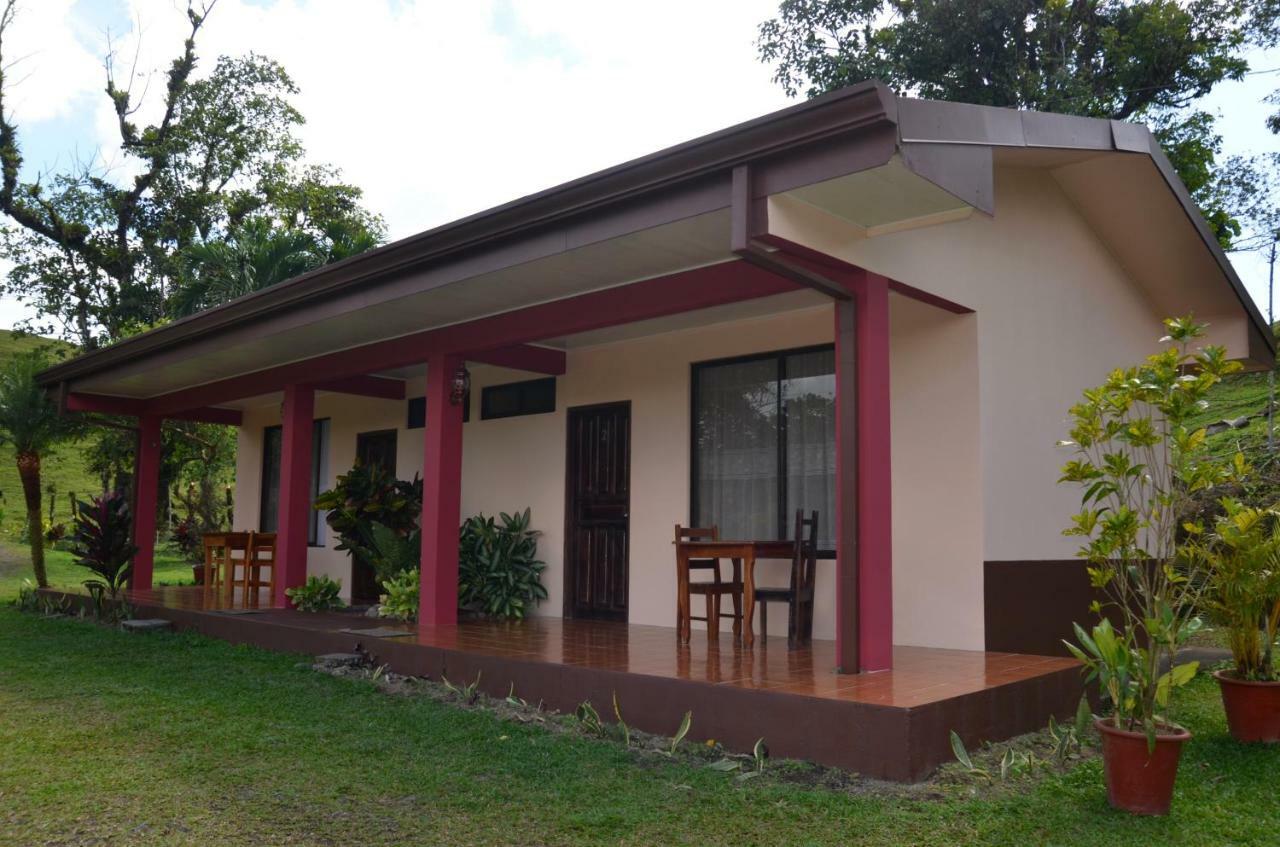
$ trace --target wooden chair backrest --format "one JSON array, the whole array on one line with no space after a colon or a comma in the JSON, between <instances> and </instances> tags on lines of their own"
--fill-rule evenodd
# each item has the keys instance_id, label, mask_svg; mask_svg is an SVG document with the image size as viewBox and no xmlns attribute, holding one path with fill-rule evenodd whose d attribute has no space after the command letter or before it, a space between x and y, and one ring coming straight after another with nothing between
<instances>
[{"instance_id":1,"label":"wooden chair backrest","mask_svg":"<svg viewBox=\"0 0 1280 847\"><path fill-rule=\"evenodd\" d=\"M793 537L795 548L793 560L791 589L795 591L799 587L812 585L816 561L818 530L818 512L814 509L806 519L803 510L797 509Z\"/></svg>"},{"instance_id":2,"label":"wooden chair backrest","mask_svg":"<svg viewBox=\"0 0 1280 847\"><path fill-rule=\"evenodd\" d=\"M254 532L251 539L252 557L258 564L273 564L275 559L277 533L273 532Z\"/></svg>"},{"instance_id":3,"label":"wooden chair backrest","mask_svg":"<svg viewBox=\"0 0 1280 847\"><path fill-rule=\"evenodd\" d=\"M719 540L718 525L703 528L691 527L685 527L675 524L675 542L709 540L714 541Z\"/></svg>"}]
</instances>

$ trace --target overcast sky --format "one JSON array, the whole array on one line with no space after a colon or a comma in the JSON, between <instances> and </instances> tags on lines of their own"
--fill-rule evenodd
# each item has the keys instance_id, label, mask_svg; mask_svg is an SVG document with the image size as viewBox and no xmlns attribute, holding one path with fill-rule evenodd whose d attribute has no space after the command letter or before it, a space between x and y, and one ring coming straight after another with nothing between
<instances>
[{"instance_id":1,"label":"overcast sky","mask_svg":"<svg viewBox=\"0 0 1280 847\"><path fill-rule=\"evenodd\" d=\"M755 26L776 11L777 0L653 0L625 5L587 0L220 0L200 37L201 69L208 71L217 55L257 52L282 62L302 90L295 103L309 121L301 133L311 160L338 166L347 180L364 188L368 206L384 216L395 239L789 104L754 51ZM109 34L122 58L130 58L141 35L140 70L153 72L151 100L158 101L166 65L179 53L187 27L183 0L23 0L6 58L21 60L9 73L14 85L9 94L30 173L100 154L113 163L119 145L101 68ZM1243 82L1222 84L1207 104L1220 113L1228 153L1276 150L1280 140L1265 131L1263 97L1280 85L1280 49L1250 57L1256 72ZM1236 266L1265 311L1266 267L1259 257L1236 256ZM0 300L0 326L10 326L25 314L21 304Z\"/></svg>"}]
</instances>

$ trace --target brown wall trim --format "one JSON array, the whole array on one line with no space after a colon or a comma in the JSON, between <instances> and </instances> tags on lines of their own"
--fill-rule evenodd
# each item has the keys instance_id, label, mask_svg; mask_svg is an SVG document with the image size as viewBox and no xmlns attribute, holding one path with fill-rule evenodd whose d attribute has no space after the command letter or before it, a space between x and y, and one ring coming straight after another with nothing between
<instances>
[{"instance_id":1,"label":"brown wall trim","mask_svg":"<svg viewBox=\"0 0 1280 847\"><path fill-rule=\"evenodd\" d=\"M1088 623L1096 617L1089 609L1092 601L1104 599L1090 584L1085 561L1077 559L1064 560L990 561L984 562L984 612L985 646L988 651L1063 656L1069 655L1062 641L1072 637L1072 622Z\"/></svg>"}]
</instances>

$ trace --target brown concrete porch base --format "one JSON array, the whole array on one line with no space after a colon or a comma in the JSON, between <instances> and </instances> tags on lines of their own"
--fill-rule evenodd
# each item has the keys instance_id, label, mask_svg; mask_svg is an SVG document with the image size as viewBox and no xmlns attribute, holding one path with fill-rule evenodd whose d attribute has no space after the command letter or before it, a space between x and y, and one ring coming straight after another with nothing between
<instances>
[{"instance_id":1,"label":"brown concrete porch base","mask_svg":"<svg viewBox=\"0 0 1280 847\"><path fill-rule=\"evenodd\" d=\"M384 622L337 613L315 614L265 609L256 614L240 615L198 608L199 591L169 588L129 596L136 615L172 620L175 628L277 651L318 655L362 650L394 672L464 683L481 677L480 690L500 698L512 690L527 701L567 713L588 698L602 716L612 718L615 692L627 723L646 732L673 735L686 711L693 711L690 740L716 739L730 749L746 752L763 736L773 758L804 759L891 781L919 781L952 757L948 734L955 729L969 746L1043 728L1051 714L1063 718L1073 713L1083 689L1076 662L1057 658L906 647L895 648L895 669L878 674L835 675L833 645L823 641L798 651L787 651L785 638L761 639L751 651L735 646L726 633L710 645L705 633L695 632L692 644L678 647L673 628L536 618L517 624L474 622L423 633L406 626L404 638L366 636L341 630L386 626Z\"/></svg>"}]
</instances>

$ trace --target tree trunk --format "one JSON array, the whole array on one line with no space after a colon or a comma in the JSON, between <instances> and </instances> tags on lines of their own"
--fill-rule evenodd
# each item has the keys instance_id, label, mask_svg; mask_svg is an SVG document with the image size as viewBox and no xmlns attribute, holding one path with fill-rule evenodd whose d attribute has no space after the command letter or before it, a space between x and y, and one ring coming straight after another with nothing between
<instances>
[{"instance_id":1,"label":"tree trunk","mask_svg":"<svg viewBox=\"0 0 1280 847\"><path fill-rule=\"evenodd\" d=\"M23 489L27 510L32 564L37 584L41 588L48 588L48 583L44 555L43 521L41 511L42 502L41 479L41 465L39 453L21 452L16 455L16 462Z\"/></svg>"}]
</instances>

